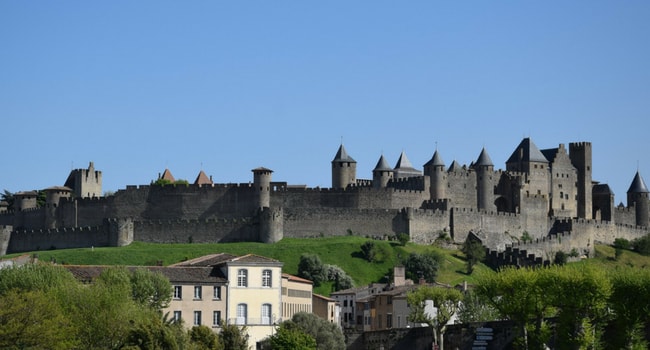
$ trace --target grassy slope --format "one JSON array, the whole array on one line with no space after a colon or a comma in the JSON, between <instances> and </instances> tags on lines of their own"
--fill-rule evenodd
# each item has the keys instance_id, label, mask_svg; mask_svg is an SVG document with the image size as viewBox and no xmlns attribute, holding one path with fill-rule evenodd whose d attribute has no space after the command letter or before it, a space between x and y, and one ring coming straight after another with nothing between
<instances>
[{"instance_id":1,"label":"grassy slope","mask_svg":"<svg viewBox=\"0 0 650 350\"><path fill-rule=\"evenodd\" d=\"M490 270L482 265L477 266L474 274L466 275L462 255L459 251L439 249L435 247L410 244L404 247L398 245L394 242L374 241L376 245L381 245L389 252L382 263L370 263L362 258L360 246L369 239L357 236L300 239L286 239L274 244L252 243L190 244L158 244L135 242L127 247L113 248L103 247L45 251L38 252L39 258L44 261L55 259L58 263L87 265L97 264L104 265L153 265L160 260L165 265L208 254L223 252L239 255L251 253L269 257L285 262L283 271L292 274L296 274L300 255L307 252L319 255L323 263L338 265L354 278L356 285L363 285L373 282L383 282L385 277L402 257L406 257L409 253L436 250L444 256L444 262L437 281L454 285L465 280L472 283L477 272ZM315 289L316 293L329 295L332 285L326 284Z\"/></svg>"}]
</instances>

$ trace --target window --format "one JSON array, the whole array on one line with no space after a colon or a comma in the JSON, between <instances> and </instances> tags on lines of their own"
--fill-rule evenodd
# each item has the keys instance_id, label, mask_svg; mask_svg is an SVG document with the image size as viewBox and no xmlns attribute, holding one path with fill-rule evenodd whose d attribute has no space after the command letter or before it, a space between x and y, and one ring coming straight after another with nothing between
<instances>
[{"instance_id":1,"label":"window","mask_svg":"<svg viewBox=\"0 0 650 350\"><path fill-rule=\"evenodd\" d=\"M221 298L221 286L214 286L213 295L213 299L220 300Z\"/></svg>"},{"instance_id":2,"label":"window","mask_svg":"<svg viewBox=\"0 0 650 350\"><path fill-rule=\"evenodd\" d=\"M213 326L220 326L221 324L221 311L213 311Z\"/></svg>"},{"instance_id":3,"label":"window","mask_svg":"<svg viewBox=\"0 0 650 350\"><path fill-rule=\"evenodd\" d=\"M348 300L344 300L343 306L346 307L348 306Z\"/></svg>"},{"instance_id":4,"label":"window","mask_svg":"<svg viewBox=\"0 0 650 350\"><path fill-rule=\"evenodd\" d=\"M181 321L181 311L174 311L173 314L173 320L176 324L177 323Z\"/></svg>"},{"instance_id":5,"label":"window","mask_svg":"<svg viewBox=\"0 0 650 350\"><path fill-rule=\"evenodd\" d=\"M264 324L271 324L271 317L272 313L271 308L271 304L263 304L262 307L261 313L262 319L261 323Z\"/></svg>"},{"instance_id":6,"label":"window","mask_svg":"<svg viewBox=\"0 0 650 350\"><path fill-rule=\"evenodd\" d=\"M386 327L388 328L392 328L392 314L387 314L386 317Z\"/></svg>"},{"instance_id":7,"label":"window","mask_svg":"<svg viewBox=\"0 0 650 350\"><path fill-rule=\"evenodd\" d=\"M173 298L176 299L182 299L182 286L174 286L174 291Z\"/></svg>"},{"instance_id":8,"label":"window","mask_svg":"<svg viewBox=\"0 0 650 350\"><path fill-rule=\"evenodd\" d=\"M272 271L270 270L263 270L262 275L262 287L272 287Z\"/></svg>"},{"instance_id":9,"label":"window","mask_svg":"<svg viewBox=\"0 0 650 350\"><path fill-rule=\"evenodd\" d=\"M200 326L201 324L201 311L194 311L194 325L196 326Z\"/></svg>"},{"instance_id":10,"label":"window","mask_svg":"<svg viewBox=\"0 0 650 350\"><path fill-rule=\"evenodd\" d=\"M237 313L236 324L239 325L245 325L247 321L247 304L242 303L237 305Z\"/></svg>"},{"instance_id":11,"label":"window","mask_svg":"<svg viewBox=\"0 0 650 350\"><path fill-rule=\"evenodd\" d=\"M194 299L196 300L198 300L202 299L202 286L195 286L194 289Z\"/></svg>"},{"instance_id":12,"label":"window","mask_svg":"<svg viewBox=\"0 0 650 350\"><path fill-rule=\"evenodd\" d=\"M240 269L238 270L237 281L237 286L240 287L247 287L247 270L245 269Z\"/></svg>"}]
</instances>

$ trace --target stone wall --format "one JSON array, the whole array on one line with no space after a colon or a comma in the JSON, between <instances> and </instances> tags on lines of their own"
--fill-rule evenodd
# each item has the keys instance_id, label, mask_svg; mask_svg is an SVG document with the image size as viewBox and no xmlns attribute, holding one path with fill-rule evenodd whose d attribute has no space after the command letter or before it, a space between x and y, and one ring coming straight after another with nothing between
<instances>
[{"instance_id":1,"label":"stone wall","mask_svg":"<svg viewBox=\"0 0 650 350\"><path fill-rule=\"evenodd\" d=\"M406 231L406 226L403 218L399 210L385 209L362 209L340 208L284 208L284 237L303 237L336 236L347 235L351 233L357 235L381 235L393 235Z\"/></svg>"},{"instance_id":2,"label":"stone wall","mask_svg":"<svg viewBox=\"0 0 650 350\"><path fill-rule=\"evenodd\" d=\"M79 248L83 247L102 246L110 246L108 229L104 226L96 226L94 227L86 227L66 228L43 230L24 230L12 232L7 249L7 253L55 249Z\"/></svg>"},{"instance_id":3,"label":"stone wall","mask_svg":"<svg viewBox=\"0 0 650 350\"><path fill-rule=\"evenodd\" d=\"M183 219L169 220L158 220L134 221L134 240L139 241L159 243L211 243L245 241L258 241L259 223L258 218L248 217L246 218L216 219L192 220Z\"/></svg>"}]
</instances>

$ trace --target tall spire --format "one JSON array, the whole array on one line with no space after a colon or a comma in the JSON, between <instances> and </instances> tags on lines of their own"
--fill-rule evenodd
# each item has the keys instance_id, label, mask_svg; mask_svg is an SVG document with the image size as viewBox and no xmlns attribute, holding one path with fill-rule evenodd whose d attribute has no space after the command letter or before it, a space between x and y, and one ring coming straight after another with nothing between
<instances>
[{"instance_id":1,"label":"tall spire","mask_svg":"<svg viewBox=\"0 0 650 350\"><path fill-rule=\"evenodd\" d=\"M493 166L493 165L492 161L485 148L483 148L474 166Z\"/></svg>"},{"instance_id":2,"label":"tall spire","mask_svg":"<svg viewBox=\"0 0 650 350\"><path fill-rule=\"evenodd\" d=\"M341 144L333 160L333 162L356 162L353 158L349 156L345 148L342 143Z\"/></svg>"},{"instance_id":3,"label":"tall spire","mask_svg":"<svg viewBox=\"0 0 650 350\"><path fill-rule=\"evenodd\" d=\"M638 170L637 171L633 180L627 192L630 193L648 193L650 192L647 187L645 183Z\"/></svg>"}]
</instances>

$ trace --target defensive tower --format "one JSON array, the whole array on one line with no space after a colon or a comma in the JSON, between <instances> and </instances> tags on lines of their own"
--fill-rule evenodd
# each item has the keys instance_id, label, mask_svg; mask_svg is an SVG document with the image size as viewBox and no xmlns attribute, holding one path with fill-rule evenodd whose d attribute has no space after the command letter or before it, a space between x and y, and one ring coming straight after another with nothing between
<instances>
[{"instance_id":1,"label":"defensive tower","mask_svg":"<svg viewBox=\"0 0 650 350\"><path fill-rule=\"evenodd\" d=\"M477 208L480 210L491 210L494 206L491 201L493 192L491 184L491 177L494 171L494 166L485 148L483 148L474 166L474 168L477 174L477 188L476 186L477 194Z\"/></svg>"},{"instance_id":2,"label":"defensive tower","mask_svg":"<svg viewBox=\"0 0 650 350\"><path fill-rule=\"evenodd\" d=\"M76 169L71 171L65 183L65 187L71 188L75 198L98 197L102 196L102 175L101 171L96 171L94 168L94 163L90 161L88 169Z\"/></svg>"},{"instance_id":3,"label":"defensive tower","mask_svg":"<svg viewBox=\"0 0 650 350\"><path fill-rule=\"evenodd\" d=\"M388 183L393 177L393 171L384 156L382 155L379 160L376 166L373 170L373 188L386 188Z\"/></svg>"},{"instance_id":4,"label":"defensive tower","mask_svg":"<svg viewBox=\"0 0 650 350\"><path fill-rule=\"evenodd\" d=\"M628 190L627 194L628 206L634 204L636 220L636 225L647 227L649 223L649 191L643 179L638 171L637 172Z\"/></svg>"},{"instance_id":5,"label":"defensive tower","mask_svg":"<svg viewBox=\"0 0 650 350\"><path fill-rule=\"evenodd\" d=\"M577 192L578 197L577 204L577 215L581 218L592 219L592 146L590 142L577 142L575 143L569 143L569 156L573 165L577 171Z\"/></svg>"},{"instance_id":6,"label":"defensive tower","mask_svg":"<svg viewBox=\"0 0 650 350\"><path fill-rule=\"evenodd\" d=\"M331 163L332 165L332 188L338 189L347 187L356 183L356 170L357 162L353 158L349 156L342 143Z\"/></svg>"},{"instance_id":7,"label":"defensive tower","mask_svg":"<svg viewBox=\"0 0 650 350\"><path fill-rule=\"evenodd\" d=\"M445 190L447 186L447 174L445 170L445 165L437 149L431 159L424 166L424 172L425 176L429 176L430 180L430 199L433 200L441 199L445 198Z\"/></svg>"},{"instance_id":8,"label":"defensive tower","mask_svg":"<svg viewBox=\"0 0 650 350\"><path fill-rule=\"evenodd\" d=\"M272 170L263 167L259 167L252 170L254 177L254 185L257 196L257 204L258 208L270 207L270 194L271 186Z\"/></svg>"},{"instance_id":9,"label":"defensive tower","mask_svg":"<svg viewBox=\"0 0 650 350\"><path fill-rule=\"evenodd\" d=\"M62 197L63 198L69 198L72 192L70 188L63 186L53 186L55 187L50 187L44 190L46 194L45 213L45 227L49 229L55 228L59 226L57 220L57 208Z\"/></svg>"}]
</instances>

